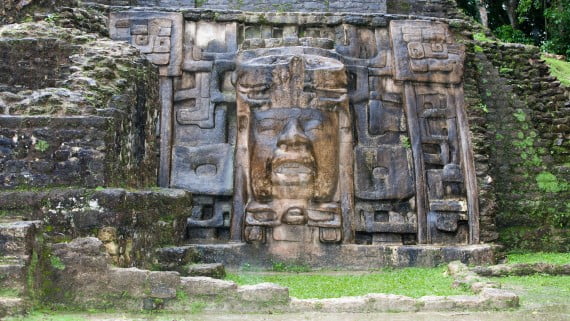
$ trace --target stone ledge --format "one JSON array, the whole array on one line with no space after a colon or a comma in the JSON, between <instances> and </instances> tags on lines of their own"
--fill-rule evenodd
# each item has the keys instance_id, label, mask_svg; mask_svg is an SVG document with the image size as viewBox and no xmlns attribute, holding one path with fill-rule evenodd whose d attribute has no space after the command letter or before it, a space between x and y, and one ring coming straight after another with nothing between
<instances>
[{"instance_id":1,"label":"stone ledge","mask_svg":"<svg viewBox=\"0 0 570 321\"><path fill-rule=\"evenodd\" d=\"M497 277L513 275L520 276L530 275L540 273L540 274L557 275L570 275L570 264L560 264L538 263L521 263L519 264L502 264L490 266L478 266L471 269L470 270L478 275L488 277Z\"/></svg>"},{"instance_id":2,"label":"stone ledge","mask_svg":"<svg viewBox=\"0 0 570 321\"><path fill-rule=\"evenodd\" d=\"M162 309L170 311L193 311L193 307L197 304L210 311L253 312L333 312L395 312L480 310L511 308L518 306L518 297L510 292L485 286L481 288L479 295L438 297L428 296L417 299L400 295L373 293L361 296L326 299L298 299L290 297L288 288L276 284L268 283L238 286L233 282L204 277L180 277L179 273L170 271L152 271L135 268L116 268L105 264L109 259L102 242L93 237L75 239L69 243L52 244L52 255L59 258L61 266L52 266L52 274L42 274L51 278L51 290L67 294L61 298L56 295L54 303L69 304L86 309L103 307L107 308L142 309ZM463 265L454 262L450 267L450 273L457 278L467 274L474 274Z\"/></svg>"},{"instance_id":3,"label":"stone ledge","mask_svg":"<svg viewBox=\"0 0 570 321\"><path fill-rule=\"evenodd\" d=\"M197 244L184 246L185 251L194 250L204 263L221 263L230 268L238 268L246 263L254 266L269 267L272 262L295 261L316 268L335 268L340 266L363 269L379 268L388 266L399 267L417 266L432 267L453 261L460 260L465 263L474 265L491 264L495 263L495 253L499 246L490 244L450 246L420 245L401 246L383 245L331 244L320 253L305 256L301 255L293 259L286 259L265 253L263 246L241 243L229 243L227 244Z\"/></svg>"}]
</instances>

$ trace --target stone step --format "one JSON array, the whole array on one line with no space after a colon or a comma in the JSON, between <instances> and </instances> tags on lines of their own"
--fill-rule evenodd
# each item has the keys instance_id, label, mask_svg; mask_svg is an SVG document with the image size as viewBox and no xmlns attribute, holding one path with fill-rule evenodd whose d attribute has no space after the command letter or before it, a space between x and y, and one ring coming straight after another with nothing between
<instances>
[{"instance_id":1,"label":"stone step","mask_svg":"<svg viewBox=\"0 0 570 321\"><path fill-rule=\"evenodd\" d=\"M176 271L184 275L188 273L187 270L187 266L191 264L200 262L200 257L196 249L192 246L176 246L172 247L159 248L155 252L154 263L158 266L160 270L167 271Z\"/></svg>"},{"instance_id":2,"label":"stone step","mask_svg":"<svg viewBox=\"0 0 570 321\"><path fill-rule=\"evenodd\" d=\"M25 314L27 309L27 305L25 301L20 298L6 297L0 297L0 321L5 317L10 316L21 315Z\"/></svg>"},{"instance_id":3,"label":"stone step","mask_svg":"<svg viewBox=\"0 0 570 321\"><path fill-rule=\"evenodd\" d=\"M37 229L41 226L42 222L40 221L15 221L17 222L0 223L0 256L16 256L29 255L32 248L34 239Z\"/></svg>"},{"instance_id":4,"label":"stone step","mask_svg":"<svg viewBox=\"0 0 570 321\"><path fill-rule=\"evenodd\" d=\"M219 263L211 263L207 264L193 264L189 265L185 272L180 274L187 276L198 276L209 277L219 279L223 279L226 274L225 269L223 264Z\"/></svg>"}]
</instances>

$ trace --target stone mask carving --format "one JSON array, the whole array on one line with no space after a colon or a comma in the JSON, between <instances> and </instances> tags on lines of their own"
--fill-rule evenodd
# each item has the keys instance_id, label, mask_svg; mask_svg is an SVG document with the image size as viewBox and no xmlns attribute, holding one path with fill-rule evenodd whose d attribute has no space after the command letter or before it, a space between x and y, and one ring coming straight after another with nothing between
<instances>
[{"instance_id":1,"label":"stone mask carving","mask_svg":"<svg viewBox=\"0 0 570 321\"><path fill-rule=\"evenodd\" d=\"M340 139L338 111L347 109L347 80L344 65L335 59L315 55L301 54L289 54L269 55L246 60L237 67L238 110L246 108L249 113L249 132L248 139L250 196L246 206L246 226L267 226L315 224L320 221L334 222L335 227L340 227L340 213L337 194L339 179L339 147ZM249 235L246 228L246 239L257 240L256 232ZM332 236L330 241L340 240L340 231Z\"/></svg>"}]
</instances>

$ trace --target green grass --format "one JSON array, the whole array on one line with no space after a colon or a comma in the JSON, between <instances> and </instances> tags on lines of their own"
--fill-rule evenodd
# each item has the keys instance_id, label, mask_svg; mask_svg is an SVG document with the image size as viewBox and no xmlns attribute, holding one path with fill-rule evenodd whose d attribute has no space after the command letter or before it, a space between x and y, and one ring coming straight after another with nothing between
<instances>
[{"instance_id":1,"label":"green grass","mask_svg":"<svg viewBox=\"0 0 570 321\"><path fill-rule=\"evenodd\" d=\"M520 263L536 263L543 262L541 263L562 264L570 264L570 253L554 253L536 252L534 253L512 253L507 255L507 263L511 264Z\"/></svg>"},{"instance_id":2,"label":"green grass","mask_svg":"<svg viewBox=\"0 0 570 321\"><path fill-rule=\"evenodd\" d=\"M473 294L463 289L451 287L453 279L444 275L445 267L437 268L424 268L386 269L374 272L353 274L348 273L300 273L290 274L250 273L228 274L226 279L234 281L240 285L267 282L275 283L289 288L290 296L303 299L310 298L332 298L344 296L353 296L364 295L368 293L385 293L409 296L416 298L428 295L438 295L443 296Z\"/></svg>"},{"instance_id":3,"label":"green grass","mask_svg":"<svg viewBox=\"0 0 570 321\"><path fill-rule=\"evenodd\" d=\"M511 276L499 278L495 278L492 280L499 282L502 288L513 290L518 293L522 304L531 308L557 305L566 307L569 303L570 293L570 276L552 276L536 274L527 276Z\"/></svg>"},{"instance_id":4,"label":"green grass","mask_svg":"<svg viewBox=\"0 0 570 321\"><path fill-rule=\"evenodd\" d=\"M559 60L543 56L542 59L544 59L549 67L550 67L550 71L552 75L556 77L564 86L570 87L570 62L564 61Z\"/></svg>"},{"instance_id":5,"label":"green grass","mask_svg":"<svg viewBox=\"0 0 570 321\"><path fill-rule=\"evenodd\" d=\"M12 298L20 296L19 295L19 291L15 290L16 289L5 288L1 288L0 291L0 297L8 297Z\"/></svg>"}]
</instances>

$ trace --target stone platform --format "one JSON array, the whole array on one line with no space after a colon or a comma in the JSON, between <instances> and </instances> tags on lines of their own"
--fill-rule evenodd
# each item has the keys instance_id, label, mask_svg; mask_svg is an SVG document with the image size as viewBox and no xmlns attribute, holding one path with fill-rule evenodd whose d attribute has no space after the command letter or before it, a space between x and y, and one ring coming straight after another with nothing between
<instances>
[{"instance_id":1,"label":"stone platform","mask_svg":"<svg viewBox=\"0 0 570 321\"><path fill-rule=\"evenodd\" d=\"M323 248L321 252L300 253L295 257L286 258L269 254L265 251L264 246L245 243L230 243L226 244L195 244L178 247L173 247L160 249L159 257L169 260L174 260L184 257L194 257L205 263L223 263L226 267L237 268L247 265L259 267L271 267L276 261L309 266L313 268L325 268L350 267L356 269L372 269L386 267L433 267L453 261L459 261L471 265L482 265L495 264L499 246L491 244L449 246L427 245L370 245L346 244L333 245Z\"/></svg>"}]
</instances>

